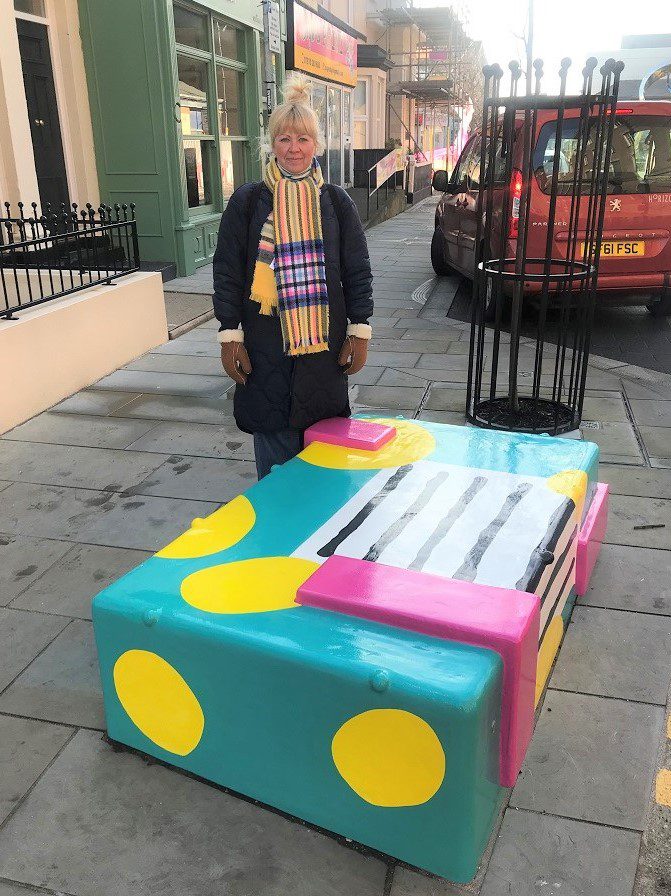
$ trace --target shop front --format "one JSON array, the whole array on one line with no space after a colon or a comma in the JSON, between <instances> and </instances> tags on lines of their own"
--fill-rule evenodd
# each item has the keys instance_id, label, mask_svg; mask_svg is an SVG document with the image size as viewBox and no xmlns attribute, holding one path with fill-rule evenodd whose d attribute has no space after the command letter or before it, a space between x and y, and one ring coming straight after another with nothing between
<instances>
[{"instance_id":1,"label":"shop front","mask_svg":"<svg viewBox=\"0 0 671 896\"><path fill-rule=\"evenodd\" d=\"M213 258L221 213L235 188L260 176L257 143L262 128L261 83L261 43L264 35L261 6L252 0L208 0L200 3L178 0L79 0L101 198L108 203L136 203L142 261L175 263L178 275L188 274Z\"/></svg>"},{"instance_id":2,"label":"shop front","mask_svg":"<svg viewBox=\"0 0 671 896\"><path fill-rule=\"evenodd\" d=\"M365 40L364 36L320 7L318 12L294 1L287 4L287 25L286 68L309 74L312 84L312 104L317 114L326 142L326 149L320 161L326 181L349 188L353 181L353 96L357 81L357 38Z\"/></svg>"}]
</instances>

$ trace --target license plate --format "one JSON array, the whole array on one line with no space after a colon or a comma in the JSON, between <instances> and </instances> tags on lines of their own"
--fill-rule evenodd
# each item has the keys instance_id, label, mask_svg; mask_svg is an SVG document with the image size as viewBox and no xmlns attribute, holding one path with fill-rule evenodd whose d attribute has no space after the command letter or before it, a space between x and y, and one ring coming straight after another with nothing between
<instances>
[{"instance_id":1,"label":"license plate","mask_svg":"<svg viewBox=\"0 0 671 896\"><path fill-rule=\"evenodd\" d=\"M601 257L631 257L629 258L641 257L645 255L645 241L603 241L601 245ZM581 250L582 255L585 251L585 245L583 242Z\"/></svg>"}]
</instances>

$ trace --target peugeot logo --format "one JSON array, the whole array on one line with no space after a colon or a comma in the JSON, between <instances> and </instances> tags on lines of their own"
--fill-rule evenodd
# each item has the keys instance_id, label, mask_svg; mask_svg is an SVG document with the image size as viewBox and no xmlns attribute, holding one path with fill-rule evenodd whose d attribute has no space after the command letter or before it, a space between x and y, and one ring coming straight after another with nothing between
<instances>
[{"instance_id":1,"label":"peugeot logo","mask_svg":"<svg viewBox=\"0 0 671 896\"><path fill-rule=\"evenodd\" d=\"M621 211L621 199L610 199L610 208L611 212Z\"/></svg>"}]
</instances>

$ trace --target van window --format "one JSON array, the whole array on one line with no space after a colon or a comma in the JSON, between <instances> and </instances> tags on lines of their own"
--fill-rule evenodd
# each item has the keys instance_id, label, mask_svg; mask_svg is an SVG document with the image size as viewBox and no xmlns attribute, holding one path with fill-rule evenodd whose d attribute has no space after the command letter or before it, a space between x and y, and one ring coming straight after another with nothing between
<instances>
[{"instance_id":1,"label":"van window","mask_svg":"<svg viewBox=\"0 0 671 896\"><path fill-rule=\"evenodd\" d=\"M633 114L616 116L607 189L608 194L671 193L671 116L649 116ZM537 183L544 193L549 195L556 147L556 122L548 122L541 128L534 152L533 163ZM571 192L575 171L576 138L578 123L577 118L564 121L559 155L558 192L565 195ZM584 193L588 192L591 179L594 153L592 140L588 140L581 179ZM597 123L593 122L590 127L592 136Z\"/></svg>"}]
</instances>

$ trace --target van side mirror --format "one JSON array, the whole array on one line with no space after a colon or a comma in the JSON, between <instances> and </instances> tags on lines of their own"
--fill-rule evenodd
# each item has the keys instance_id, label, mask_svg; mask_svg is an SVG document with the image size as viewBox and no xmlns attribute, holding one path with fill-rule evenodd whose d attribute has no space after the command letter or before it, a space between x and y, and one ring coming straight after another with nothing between
<instances>
[{"instance_id":1,"label":"van side mirror","mask_svg":"<svg viewBox=\"0 0 671 896\"><path fill-rule=\"evenodd\" d=\"M432 182L433 189L440 192L446 192L449 187L449 179L446 171L439 169L434 172Z\"/></svg>"}]
</instances>

